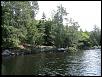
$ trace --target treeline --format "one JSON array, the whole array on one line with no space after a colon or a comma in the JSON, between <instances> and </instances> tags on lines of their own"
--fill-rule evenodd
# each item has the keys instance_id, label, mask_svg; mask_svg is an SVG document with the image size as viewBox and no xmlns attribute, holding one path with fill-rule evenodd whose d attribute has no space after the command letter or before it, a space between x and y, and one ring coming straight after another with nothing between
<instances>
[{"instance_id":1,"label":"treeline","mask_svg":"<svg viewBox=\"0 0 102 77\"><path fill-rule=\"evenodd\" d=\"M20 45L27 44L33 45L35 47L39 45L51 46L55 46L58 48L62 48L60 47L71 49L83 49L91 47L97 45L95 46L101 45L101 41L100 43L101 37L101 30L96 26L95 26L93 31L90 32L86 31L78 30L80 26L79 26L78 22L73 21L73 19L68 20L66 17L66 19L68 23L67 25L63 25L64 16L67 16L68 14L65 8L61 5L57 6L57 10L54 13L52 19L49 18L47 21L45 13L42 14L42 18L39 20L35 19L36 15L37 14L39 10L39 6L37 1L1 1L2 13L2 25L1 23L2 31L2 47L5 48L12 47L16 47Z\"/></svg>"}]
</instances>

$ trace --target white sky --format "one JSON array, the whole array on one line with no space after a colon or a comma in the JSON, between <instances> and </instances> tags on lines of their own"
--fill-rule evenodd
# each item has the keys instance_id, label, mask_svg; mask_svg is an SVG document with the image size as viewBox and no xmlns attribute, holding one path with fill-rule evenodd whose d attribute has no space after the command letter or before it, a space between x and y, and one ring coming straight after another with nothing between
<instances>
[{"instance_id":1,"label":"white sky","mask_svg":"<svg viewBox=\"0 0 102 77\"><path fill-rule=\"evenodd\" d=\"M84 30L91 31L93 29L93 25L95 25L95 24L99 27L101 28L101 1L38 1L39 7L39 11L36 17L37 19L41 19L43 11L45 13L47 18L50 18L51 16L51 14L52 10L56 10L58 8L55 6L59 6L57 5L62 4L63 7L66 8L67 12L69 13L68 17L70 18L70 17L72 18L79 23L80 27L80 29L81 27L84 32Z\"/></svg>"}]
</instances>

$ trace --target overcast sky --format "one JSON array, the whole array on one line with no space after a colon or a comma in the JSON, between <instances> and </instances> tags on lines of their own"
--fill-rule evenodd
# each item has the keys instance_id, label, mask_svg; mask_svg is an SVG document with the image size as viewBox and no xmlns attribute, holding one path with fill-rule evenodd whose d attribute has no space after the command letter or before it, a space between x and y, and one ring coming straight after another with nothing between
<instances>
[{"instance_id":1,"label":"overcast sky","mask_svg":"<svg viewBox=\"0 0 102 77\"><path fill-rule=\"evenodd\" d=\"M99 27L101 28L101 1L38 1L39 7L39 11L36 17L38 19L40 19L42 16L43 11L45 13L47 18L50 18L51 16L51 14L52 10L56 10L58 8L55 6L59 6L57 5L62 4L62 6L66 8L67 12L69 13L68 17L71 18L72 18L77 22L79 23L80 27L80 29L81 27L83 31L84 30L91 31L93 29L93 25L95 25L95 24Z\"/></svg>"}]
</instances>

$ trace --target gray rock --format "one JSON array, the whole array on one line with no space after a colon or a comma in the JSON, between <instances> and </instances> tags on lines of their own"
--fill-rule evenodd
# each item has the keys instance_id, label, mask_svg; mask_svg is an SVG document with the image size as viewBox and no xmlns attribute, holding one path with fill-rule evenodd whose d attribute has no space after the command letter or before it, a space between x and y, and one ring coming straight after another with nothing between
<instances>
[{"instance_id":1,"label":"gray rock","mask_svg":"<svg viewBox=\"0 0 102 77\"><path fill-rule=\"evenodd\" d=\"M58 51L65 51L65 48L58 48Z\"/></svg>"},{"instance_id":2,"label":"gray rock","mask_svg":"<svg viewBox=\"0 0 102 77\"><path fill-rule=\"evenodd\" d=\"M11 53L11 55L15 55L15 53Z\"/></svg>"},{"instance_id":3,"label":"gray rock","mask_svg":"<svg viewBox=\"0 0 102 77\"><path fill-rule=\"evenodd\" d=\"M2 55L10 55L11 53L12 52L8 50L4 50L2 53Z\"/></svg>"}]
</instances>

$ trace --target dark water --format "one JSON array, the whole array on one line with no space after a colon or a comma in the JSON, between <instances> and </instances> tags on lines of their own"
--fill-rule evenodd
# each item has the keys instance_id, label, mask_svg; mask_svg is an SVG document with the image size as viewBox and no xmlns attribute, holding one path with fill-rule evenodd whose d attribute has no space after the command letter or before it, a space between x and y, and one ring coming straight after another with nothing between
<instances>
[{"instance_id":1,"label":"dark water","mask_svg":"<svg viewBox=\"0 0 102 77\"><path fill-rule=\"evenodd\" d=\"M73 53L55 52L57 53L41 53L30 55L23 56L9 57L3 57L2 64L2 75L39 75L37 74L42 75L40 74L45 75L47 74L52 75L61 74L61 75L82 76L101 76L101 50L99 49L95 49L97 50L92 50L80 51L76 53L75 52Z\"/></svg>"}]
</instances>

